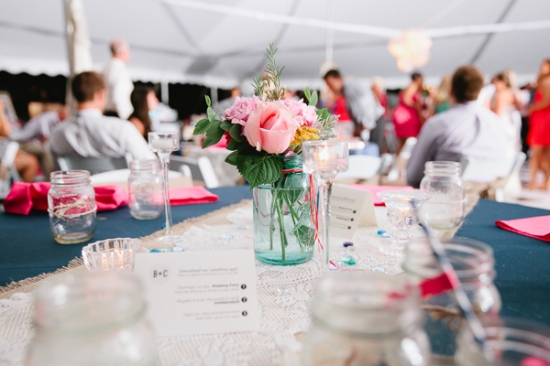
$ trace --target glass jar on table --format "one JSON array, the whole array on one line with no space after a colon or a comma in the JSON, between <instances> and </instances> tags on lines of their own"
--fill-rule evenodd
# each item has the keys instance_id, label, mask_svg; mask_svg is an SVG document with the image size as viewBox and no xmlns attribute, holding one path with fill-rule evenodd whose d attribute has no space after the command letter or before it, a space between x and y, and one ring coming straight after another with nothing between
<instances>
[{"instance_id":1,"label":"glass jar on table","mask_svg":"<svg viewBox=\"0 0 550 366\"><path fill-rule=\"evenodd\" d=\"M95 192L93 188L90 184L90 172L83 170L71 170L69 171L57 171L51 173L51 187L48 193L48 210L49 214L51 231L54 238L59 244L72 244L81 243L89 240L94 236L96 228L96 214L97 208L95 198Z\"/></svg>"},{"instance_id":2,"label":"glass jar on table","mask_svg":"<svg viewBox=\"0 0 550 366\"><path fill-rule=\"evenodd\" d=\"M407 246L403 268L409 277L421 287L423 295L422 308L427 316L424 328L430 340L434 364L439 365L453 365L453 358L456 348L456 338L459 331L465 327L466 322L459 307L455 294L443 273L430 245L426 239L418 239L410 242ZM449 241L443 242L444 249L473 307L474 312L482 321L498 316L501 308L501 301L500 296L493 282L495 276L493 250L487 245L477 241L459 238L455 238Z\"/></svg>"},{"instance_id":3,"label":"glass jar on table","mask_svg":"<svg viewBox=\"0 0 550 366\"><path fill-rule=\"evenodd\" d=\"M159 159L151 159L149 160L134 160L130 162L130 175L128 179L129 195L129 206L131 215L136 219L143 220L155 219L161 216L164 210L163 191L163 172Z\"/></svg>"},{"instance_id":4,"label":"glass jar on table","mask_svg":"<svg viewBox=\"0 0 550 366\"><path fill-rule=\"evenodd\" d=\"M461 224L464 217L465 193L463 183L461 177L461 164L457 162L443 161L433 161L425 163L425 174L420 184L420 189L429 194L430 198L423 206L421 211L423 222L427 224L440 238L451 238L449 234Z\"/></svg>"},{"instance_id":5,"label":"glass jar on table","mask_svg":"<svg viewBox=\"0 0 550 366\"><path fill-rule=\"evenodd\" d=\"M29 346L25 364L36 366L105 366L109 365L126 366L154 366L157 360L156 343L151 327L145 319L145 303L142 286L137 278L131 275L111 272L98 272L64 276L47 282L36 290L34 320L36 333Z\"/></svg>"},{"instance_id":6,"label":"glass jar on table","mask_svg":"<svg viewBox=\"0 0 550 366\"><path fill-rule=\"evenodd\" d=\"M422 327L423 316L420 307L420 300L417 288L411 284L406 276L390 276L370 274L359 272L332 272L321 281L316 289L311 307L312 324L304 339L303 365L352 365L375 366L383 365L402 366L415 365L419 366L430 365L430 356L429 341Z\"/></svg>"}]
</instances>

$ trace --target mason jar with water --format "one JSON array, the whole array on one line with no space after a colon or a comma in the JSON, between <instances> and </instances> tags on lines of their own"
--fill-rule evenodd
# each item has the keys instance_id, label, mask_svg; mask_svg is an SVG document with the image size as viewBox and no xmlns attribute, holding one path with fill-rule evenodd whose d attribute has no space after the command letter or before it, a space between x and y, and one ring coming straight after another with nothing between
<instances>
[{"instance_id":1,"label":"mason jar with water","mask_svg":"<svg viewBox=\"0 0 550 366\"><path fill-rule=\"evenodd\" d=\"M422 206L422 219L430 228L436 232L439 237L448 238L448 234L461 225L464 216L465 204L465 192L461 175L461 164L457 162L443 161L433 161L425 163L425 174L420 185L420 189L429 194L431 198Z\"/></svg>"},{"instance_id":2,"label":"mason jar with water","mask_svg":"<svg viewBox=\"0 0 550 366\"><path fill-rule=\"evenodd\" d=\"M96 214L97 208L95 198L95 192L93 188L90 184L90 172L83 170L72 170L68 171L57 171L51 173L51 187L48 193L48 209L50 221L50 228L53 236L56 241L61 244L72 244L81 243L89 240L94 236L96 229Z\"/></svg>"},{"instance_id":3,"label":"mason jar with water","mask_svg":"<svg viewBox=\"0 0 550 366\"><path fill-rule=\"evenodd\" d=\"M139 220L144 220L155 219L161 216L164 210L163 189L163 172L159 159L150 159L148 160L134 160L130 162L130 174L128 179L129 195L129 204L130 214L135 218Z\"/></svg>"}]
</instances>

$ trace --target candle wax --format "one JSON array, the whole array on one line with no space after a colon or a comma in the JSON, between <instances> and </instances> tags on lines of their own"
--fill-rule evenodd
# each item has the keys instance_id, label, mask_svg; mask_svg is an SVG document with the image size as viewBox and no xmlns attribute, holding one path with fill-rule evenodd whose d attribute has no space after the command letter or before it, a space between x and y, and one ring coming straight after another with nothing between
<instances>
[{"instance_id":1,"label":"candle wax","mask_svg":"<svg viewBox=\"0 0 550 366\"><path fill-rule=\"evenodd\" d=\"M150 144L152 148L159 150L173 150L174 148L174 140L171 138L160 138L162 139L157 139L153 140Z\"/></svg>"}]
</instances>

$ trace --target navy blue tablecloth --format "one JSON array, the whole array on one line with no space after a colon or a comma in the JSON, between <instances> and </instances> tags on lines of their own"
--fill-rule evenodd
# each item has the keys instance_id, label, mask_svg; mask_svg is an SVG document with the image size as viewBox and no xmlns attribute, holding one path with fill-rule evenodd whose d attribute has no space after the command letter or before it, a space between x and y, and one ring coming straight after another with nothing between
<instances>
[{"instance_id":1,"label":"navy blue tablecloth","mask_svg":"<svg viewBox=\"0 0 550 366\"><path fill-rule=\"evenodd\" d=\"M88 243L69 245L62 245L55 242L50 231L48 214L44 212L33 212L28 216L0 213L0 286L4 286L13 281L17 281L45 273L52 272L68 264L70 260L81 256L81 248ZM112 211L98 212L98 216L96 234L90 242L104 239L122 237L130 237L135 238L149 235L162 229L164 222L164 214L161 218L154 220L137 220L130 216L128 206ZM173 224L175 224L190 218L197 217L229 205L237 203L244 199L251 199L252 195L248 186L209 189L219 196L219 202L208 204L178 206L172 207Z\"/></svg>"},{"instance_id":2,"label":"navy blue tablecloth","mask_svg":"<svg viewBox=\"0 0 550 366\"><path fill-rule=\"evenodd\" d=\"M550 215L550 211L481 200L466 219L457 236L479 240L488 244L494 249L497 276L495 282L503 301L502 315L526 318L545 323L550 325L550 244L502 230L495 226L494 221L545 215ZM44 273L53 271L67 264L70 260L80 256L83 244L75 245L60 245L53 240L49 228L49 222L47 213L34 213L26 217L2 213L0 217L0 286ZM163 218L147 221L139 221L132 218L127 207L114 211L98 213L98 218L105 218L97 221L97 232L92 241L117 237L139 237L151 234L161 229L164 222ZM220 198L219 202L211 204L172 207L174 224L186 219L199 216L251 197L250 188L242 186L212 189Z\"/></svg>"}]
</instances>

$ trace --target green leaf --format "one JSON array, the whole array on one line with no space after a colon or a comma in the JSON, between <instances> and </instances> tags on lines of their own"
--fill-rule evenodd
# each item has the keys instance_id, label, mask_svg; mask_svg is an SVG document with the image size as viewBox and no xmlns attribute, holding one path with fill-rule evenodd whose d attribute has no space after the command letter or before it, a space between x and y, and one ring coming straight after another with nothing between
<instances>
[{"instance_id":1,"label":"green leaf","mask_svg":"<svg viewBox=\"0 0 550 366\"><path fill-rule=\"evenodd\" d=\"M232 123L228 120L223 120L225 121L222 121L220 126L224 131L229 132L231 127L232 127Z\"/></svg>"},{"instance_id":2,"label":"green leaf","mask_svg":"<svg viewBox=\"0 0 550 366\"><path fill-rule=\"evenodd\" d=\"M208 118L211 122L215 120L216 116L216 113L210 106L207 110L207 112Z\"/></svg>"},{"instance_id":3,"label":"green leaf","mask_svg":"<svg viewBox=\"0 0 550 366\"><path fill-rule=\"evenodd\" d=\"M242 126L239 124L233 124L230 129L229 132L230 136L235 140L238 142L242 142L243 141L242 130Z\"/></svg>"},{"instance_id":4,"label":"green leaf","mask_svg":"<svg viewBox=\"0 0 550 366\"><path fill-rule=\"evenodd\" d=\"M224 131L220 128L221 122L222 121L217 120L213 120L210 124L207 131L206 132L206 137L207 137L203 143L202 147L204 148L217 144L221 139L224 133Z\"/></svg>"},{"instance_id":5,"label":"green leaf","mask_svg":"<svg viewBox=\"0 0 550 366\"><path fill-rule=\"evenodd\" d=\"M203 134L208 130L210 126L210 121L206 118L201 120L196 123L195 128L193 134L195 135L199 135Z\"/></svg>"},{"instance_id":6,"label":"green leaf","mask_svg":"<svg viewBox=\"0 0 550 366\"><path fill-rule=\"evenodd\" d=\"M226 148L228 150L232 151L237 150L239 146L239 142L234 139L231 139L231 140L228 144Z\"/></svg>"},{"instance_id":7,"label":"green leaf","mask_svg":"<svg viewBox=\"0 0 550 366\"><path fill-rule=\"evenodd\" d=\"M211 106L211 100L209 96L207 95L205 95L205 100L208 108L209 107Z\"/></svg>"},{"instance_id":8,"label":"green leaf","mask_svg":"<svg viewBox=\"0 0 550 366\"><path fill-rule=\"evenodd\" d=\"M237 166L237 161L239 153L238 151L234 151L226 157L225 162L231 165Z\"/></svg>"},{"instance_id":9,"label":"green leaf","mask_svg":"<svg viewBox=\"0 0 550 366\"><path fill-rule=\"evenodd\" d=\"M263 184L267 184L275 182L280 177L282 169L282 164L280 160L276 155L263 153L258 155L244 155L240 154L237 160L237 169L249 183L251 188L253 188Z\"/></svg>"},{"instance_id":10,"label":"green leaf","mask_svg":"<svg viewBox=\"0 0 550 366\"><path fill-rule=\"evenodd\" d=\"M308 98L309 104L311 106L316 106L318 102L318 96L317 91L315 91L311 94L311 98Z\"/></svg>"}]
</instances>

